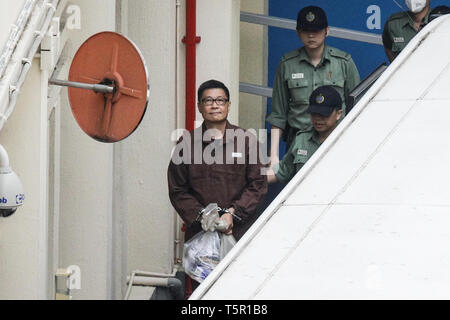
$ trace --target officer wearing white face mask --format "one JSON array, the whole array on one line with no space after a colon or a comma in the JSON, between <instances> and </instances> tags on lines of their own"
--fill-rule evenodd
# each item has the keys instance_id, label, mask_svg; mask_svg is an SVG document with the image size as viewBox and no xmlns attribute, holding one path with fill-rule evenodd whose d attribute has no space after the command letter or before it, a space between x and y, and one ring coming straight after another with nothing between
<instances>
[{"instance_id":1,"label":"officer wearing white face mask","mask_svg":"<svg viewBox=\"0 0 450 320\"><path fill-rule=\"evenodd\" d=\"M400 12L393 15L389 18L384 27L382 38L386 54L391 63L395 58L406 46L413 37L428 23L430 12L430 0L405 0L405 3L409 11Z\"/></svg>"}]
</instances>

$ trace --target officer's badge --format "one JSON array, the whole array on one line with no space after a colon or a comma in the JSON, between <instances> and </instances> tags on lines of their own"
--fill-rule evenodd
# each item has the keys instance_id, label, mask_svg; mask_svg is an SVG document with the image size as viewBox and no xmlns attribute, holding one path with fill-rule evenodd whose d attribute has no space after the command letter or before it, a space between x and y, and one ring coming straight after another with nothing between
<instances>
[{"instance_id":1,"label":"officer's badge","mask_svg":"<svg viewBox=\"0 0 450 320\"><path fill-rule=\"evenodd\" d=\"M311 12L309 12L306 16L306 20L309 22L313 22L315 19L315 15Z\"/></svg>"},{"instance_id":2,"label":"officer's badge","mask_svg":"<svg viewBox=\"0 0 450 320\"><path fill-rule=\"evenodd\" d=\"M316 103L321 104L325 101L325 97L321 94L317 96L316 99Z\"/></svg>"}]
</instances>

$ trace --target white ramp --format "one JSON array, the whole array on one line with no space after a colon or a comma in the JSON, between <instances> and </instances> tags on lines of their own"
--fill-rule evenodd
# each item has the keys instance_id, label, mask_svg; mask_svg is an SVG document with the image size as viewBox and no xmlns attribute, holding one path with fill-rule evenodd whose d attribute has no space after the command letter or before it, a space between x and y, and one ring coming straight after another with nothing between
<instances>
[{"instance_id":1,"label":"white ramp","mask_svg":"<svg viewBox=\"0 0 450 320\"><path fill-rule=\"evenodd\" d=\"M412 41L277 198L217 268L192 295L192 299L450 299L450 16L444 16L432 22Z\"/></svg>"}]
</instances>

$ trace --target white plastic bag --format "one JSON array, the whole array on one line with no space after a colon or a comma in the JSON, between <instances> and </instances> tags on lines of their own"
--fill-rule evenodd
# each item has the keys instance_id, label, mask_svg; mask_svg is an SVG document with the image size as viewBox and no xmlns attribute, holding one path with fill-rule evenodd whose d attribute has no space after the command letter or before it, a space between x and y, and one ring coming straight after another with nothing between
<instances>
[{"instance_id":1,"label":"white plastic bag","mask_svg":"<svg viewBox=\"0 0 450 320\"><path fill-rule=\"evenodd\" d=\"M201 231L184 244L183 261L183 267L186 273L193 279L201 283L214 269L217 265L236 243L235 238L231 235L226 235L217 231L212 232L208 231Z\"/></svg>"},{"instance_id":2,"label":"white plastic bag","mask_svg":"<svg viewBox=\"0 0 450 320\"><path fill-rule=\"evenodd\" d=\"M220 237L217 231L212 232L206 231L201 231L184 244L183 265L186 273L193 279L201 283L211 272L220 261Z\"/></svg>"},{"instance_id":3,"label":"white plastic bag","mask_svg":"<svg viewBox=\"0 0 450 320\"><path fill-rule=\"evenodd\" d=\"M222 233L220 233L221 246L220 247L220 260L222 260L226 255L233 247L236 243L236 241L233 235L226 235Z\"/></svg>"}]
</instances>

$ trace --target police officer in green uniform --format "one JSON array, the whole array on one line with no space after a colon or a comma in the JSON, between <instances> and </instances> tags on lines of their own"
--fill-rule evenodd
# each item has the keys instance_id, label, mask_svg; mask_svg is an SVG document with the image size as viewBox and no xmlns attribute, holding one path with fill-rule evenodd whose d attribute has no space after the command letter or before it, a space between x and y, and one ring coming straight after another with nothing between
<instances>
[{"instance_id":1,"label":"police officer in green uniform","mask_svg":"<svg viewBox=\"0 0 450 320\"><path fill-rule=\"evenodd\" d=\"M409 10L394 14L389 18L385 24L382 36L383 43L386 54L391 63L405 47L414 36L428 23L430 12L430 0L405 0L405 3Z\"/></svg>"},{"instance_id":2,"label":"police officer in green uniform","mask_svg":"<svg viewBox=\"0 0 450 320\"><path fill-rule=\"evenodd\" d=\"M303 166L336 127L343 114L341 97L337 90L332 86L321 86L313 91L309 100L309 106L306 111L309 115L313 128L308 131L298 131L289 149L281 161L268 170L268 182L273 183L279 181L285 183L289 181Z\"/></svg>"},{"instance_id":3,"label":"police officer in green uniform","mask_svg":"<svg viewBox=\"0 0 450 320\"><path fill-rule=\"evenodd\" d=\"M279 141L282 135L285 137L288 149L298 130L303 131L311 129L311 121L306 112L309 97L313 90L323 85L333 86L339 93L345 102L350 92L360 81L359 74L354 62L349 54L325 44L325 39L329 33L329 29L326 14L321 8L314 6L308 6L299 11L297 21L297 33L304 46L288 53L283 56L278 66L273 86L272 105L272 111L266 120L271 124L271 141L270 160L272 165L279 163ZM342 110L345 114L345 104Z\"/></svg>"}]
</instances>

